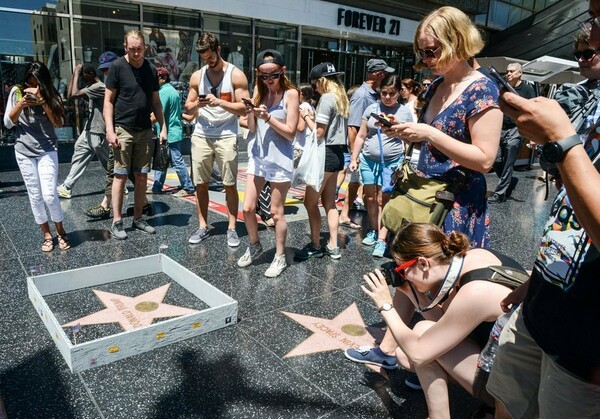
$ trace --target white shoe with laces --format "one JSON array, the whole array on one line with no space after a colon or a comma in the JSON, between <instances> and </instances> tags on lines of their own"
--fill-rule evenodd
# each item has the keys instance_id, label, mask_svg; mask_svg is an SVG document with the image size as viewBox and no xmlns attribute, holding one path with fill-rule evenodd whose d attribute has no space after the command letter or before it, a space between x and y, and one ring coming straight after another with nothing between
<instances>
[{"instance_id":1,"label":"white shoe with laces","mask_svg":"<svg viewBox=\"0 0 600 419\"><path fill-rule=\"evenodd\" d=\"M265 272L265 276L270 278L274 278L280 275L287 266L285 254L280 255L275 257L270 266Z\"/></svg>"}]
</instances>

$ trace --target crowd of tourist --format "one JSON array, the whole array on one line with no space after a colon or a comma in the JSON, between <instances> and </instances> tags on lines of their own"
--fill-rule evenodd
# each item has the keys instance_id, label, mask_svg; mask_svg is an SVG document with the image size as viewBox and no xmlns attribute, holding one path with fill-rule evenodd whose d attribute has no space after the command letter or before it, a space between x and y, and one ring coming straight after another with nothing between
<instances>
[{"instance_id":1,"label":"crowd of tourist","mask_svg":"<svg viewBox=\"0 0 600 419\"><path fill-rule=\"evenodd\" d=\"M303 198L310 227L310 242L295 255L299 259L344 256L338 240L338 228L362 229L350 219L350 208L358 194L367 206L368 226L362 244L373 247L373 257L391 256L393 267L365 275L362 289L372 300L388 326L383 340L375 347L348 349L345 354L348 359L388 370L401 366L416 373L409 385L423 389L431 418L450 417L448 382L455 381L483 403L477 417L600 417L600 333L597 324L600 314L594 298L600 295L600 283L595 276L600 259L595 243L600 242L600 197L591 186L600 180L597 129L600 113L597 82L600 78L600 0L590 0L590 15L574 45L574 54L588 83L562 88L556 101L536 96L516 63L506 68L509 92L473 60L485 45L479 31L464 12L449 6L438 8L422 19L414 35L415 70L427 69L434 79L402 79L383 59L373 58L366 65L366 81L348 95L333 63L321 62L310 71L309 83L297 88L286 76L285 59L278 50L263 50L257 55L252 96L244 72L222 58L218 37L208 32L201 35L196 48L205 65L193 73L183 112L169 85L170 73L143 58L147 49L142 32L134 30L125 33L123 58L107 51L101 56L99 70L105 73L104 84L90 65L76 67L67 96L89 98L90 117L76 144L70 175L59 185L56 128L63 124L62 104L45 65L38 61L28 64L22 83L11 88L4 124L17 127L16 158L28 192L34 218L43 233L42 252L71 248L58 196L70 199L73 186L95 154L108 173L103 203L86 211L90 217L109 218L112 206L111 236L118 241L127 238L122 217L123 196L128 177L134 184L133 229L151 235L157 231L144 218L147 193L162 193L166 171L157 171L152 188L146 189L154 148L167 143L181 186L178 196L196 195L198 226L187 241L194 245L210 237L208 217L209 187L215 162L222 178L227 206L227 245L240 246L237 230L238 125L248 130L248 163L243 212L249 242L237 266L248 267L263 251L258 232L257 215L260 195L266 190L275 238L275 256L264 276L277 278L287 267L285 252L287 229L284 207L289 187L311 141L321 145L320 189L308 186ZM551 211L530 279L521 285L496 280L498 271L524 271L514 260L490 249L487 187L484 175L494 168L501 179L490 201L501 204L517 186L512 174L518 148L525 139L541 145L541 157L556 168L560 191ZM496 358L488 378L477 362L500 315L513 311L500 336ZM181 157L182 117L195 123L191 144L191 177ZM409 211L399 203L405 195L414 196L433 190L420 210ZM337 208L340 180L351 175L343 210ZM321 243L322 206L329 236ZM56 242L52 234L46 208L57 231ZM415 312L424 318L410 327Z\"/></svg>"}]
</instances>

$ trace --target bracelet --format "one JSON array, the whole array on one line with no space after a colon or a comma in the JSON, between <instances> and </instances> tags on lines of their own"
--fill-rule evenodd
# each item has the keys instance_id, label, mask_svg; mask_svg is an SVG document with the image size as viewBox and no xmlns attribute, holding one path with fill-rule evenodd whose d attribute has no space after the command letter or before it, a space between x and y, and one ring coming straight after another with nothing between
<instances>
[{"instance_id":1,"label":"bracelet","mask_svg":"<svg viewBox=\"0 0 600 419\"><path fill-rule=\"evenodd\" d=\"M269 114L267 120L266 118L265 123L268 123L269 122L271 118L271 114Z\"/></svg>"}]
</instances>

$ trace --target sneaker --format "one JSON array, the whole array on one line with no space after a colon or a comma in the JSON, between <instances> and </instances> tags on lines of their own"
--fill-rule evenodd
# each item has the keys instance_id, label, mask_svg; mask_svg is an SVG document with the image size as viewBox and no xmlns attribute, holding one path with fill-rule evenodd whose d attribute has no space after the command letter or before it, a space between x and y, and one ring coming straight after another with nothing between
<instances>
[{"instance_id":1,"label":"sneaker","mask_svg":"<svg viewBox=\"0 0 600 419\"><path fill-rule=\"evenodd\" d=\"M162 194L165 193L161 190L156 190L152 188L147 188L146 193L147 194ZM126 187L125 190L127 190Z\"/></svg>"},{"instance_id":2,"label":"sneaker","mask_svg":"<svg viewBox=\"0 0 600 419\"><path fill-rule=\"evenodd\" d=\"M246 251L242 257L237 261L238 267L247 267L263 253L263 249L261 243L257 242L248 246ZM285 264L285 259L284 262Z\"/></svg>"},{"instance_id":3,"label":"sneaker","mask_svg":"<svg viewBox=\"0 0 600 419\"><path fill-rule=\"evenodd\" d=\"M127 239L127 234L124 229L123 220L118 220L120 221L113 222L111 228L111 234L114 239L123 240Z\"/></svg>"},{"instance_id":4,"label":"sneaker","mask_svg":"<svg viewBox=\"0 0 600 419\"><path fill-rule=\"evenodd\" d=\"M362 245L372 246L377 242L378 238L378 234L376 230L370 230L367 235L362 241Z\"/></svg>"},{"instance_id":5,"label":"sneaker","mask_svg":"<svg viewBox=\"0 0 600 419\"><path fill-rule=\"evenodd\" d=\"M303 260L307 260L314 257L319 258L323 257L323 253L322 249L314 247L311 243L309 243L295 255L297 259Z\"/></svg>"},{"instance_id":6,"label":"sneaker","mask_svg":"<svg viewBox=\"0 0 600 419\"><path fill-rule=\"evenodd\" d=\"M172 194L173 197L182 198L190 196L192 196L196 193L183 190L185 189L180 189L180 190Z\"/></svg>"},{"instance_id":7,"label":"sneaker","mask_svg":"<svg viewBox=\"0 0 600 419\"><path fill-rule=\"evenodd\" d=\"M235 229L228 229L227 232L227 243L229 247L235 247L239 246L240 242L239 238Z\"/></svg>"},{"instance_id":8,"label":"sneaker","mask_svg":"<svg viewBox=\"0 0 600 419\"><path fill-rule=\"evenodd\" d=\"M323 249L323 254L325 254L336 260L341 258L341 254L340 249L339 247L331 248L327 244Z\"/></svg>"},{"instance_id":9,"label":"sneaker","mask_svg":"<svg viewBox=\"0 0 600 419\"><path fill-rule=\"evenodd\" d=\"M110 218L110 208L106 208L106 209L100 205L99 205L88 208L84 211L85 215L91 218L98 219L106 219Z\"/></svg>"},{"instance_id":10,"label":"sneaker","mask_svg":"<svg viewBox=\"0 0 600 419\"><path fill-rule=\"evenodd\" d=\"M494 193L489 199L488 197L488 202L497 203L502 203L506 201L506 197L503 195L499 195L501 194Z\"/></svg>"},{"instance_id":11,"label":"sneaker","mask_svg":"<svg viewBox=\"0 0 600 419\"><path fill-rule=\"evenodd\" d=\"M411 373L405 380L405 385L414 390L422 390L419 379L417 375L413 373Z\"/></svg>"},{"instance_id":12,"label":"sneaker","mask_svg":"<svg viewBox=\"0 0 600 419\"><path fill-rule=\"evenodd\" d=\"M138 219L133 219L132 223L132 227L134 228L142 231L149 234L155 234L156 232L155 228L149 225L144 219L140 218Z\"/></svg>"},{"instance_id":13,"label":"sneaker","mask_svg":"<svg viewBox=\"0 0 600 419\"><path fill-rule=\"evenodd\" d=\"M188 242L191 244L195 244L199 243L203 240L209 236L208 228L206 227L200 227L189 237Z\"/></svg>"},{"instance_id":14,"label":"sneaker","mask_svg":"<svg viewBox=\"0 0 600 419\"><path fill-rule=\"evenodd\" d=\"M72 195L71 196L71 191L64 186L64 184L62 184L57 187L57 193L59 197L67 199L71 199Z\"/></svg>"},{"instance_id":15,"label":"sneaker","mask_svg":"<svg viewBox=\"0 0 600 419\"><path fill-rule=\"evenodd\" d=\"M287 266L286 261L285 254L275 257L270 266L264 273L265 277L274 278L280 275Z\"/></svg>"},{"instance_id":16,"label":"sneaker","mask_svg":"<svg viewBox=\"0 0 600 419\"><path fill-rule=\"evenodd\" d=\"M396 357L392 355L385 355L378 346L376 347L363 346L356 349L348 349L344 351L346 358L356 362L373 365L392 370L398 368L398 363Z\"/></svg>"},{"instance_id":17,"label":"sneaker","mask_svg":"<svg viewBox=\"0 0 600 419\"><path fill-rule=\"evenodd\" d=\"M386 242L378 240L375 244L372 255L374 257L382 258L387 248Z\"/></svg>"}]
</instances>

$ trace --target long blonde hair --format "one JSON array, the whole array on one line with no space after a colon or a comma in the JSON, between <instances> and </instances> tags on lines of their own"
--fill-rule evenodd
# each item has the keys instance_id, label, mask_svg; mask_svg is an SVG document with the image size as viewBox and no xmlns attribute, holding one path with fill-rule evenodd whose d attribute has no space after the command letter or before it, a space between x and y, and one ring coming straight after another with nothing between
<instances>
[{"instance_id":1,"label":"long blonde hair","mask_svg":"<svg viewBox=\"0 0 600 419\"><path fill-rule=\"evenodd\" d=\"M482 50L485 45L480 32L466 14L457 8L449 6L444 6L429 13L426 17L422 19L418 26L414 36L413 50L417 56L419 51L418 46L418 39L421 33L426 33L437 39L441 45L441 53L436 65L443 67L447 65L454 57L462 61L475 56ZM425 68L425 64L420 59L413 68L418 69Z\"/></svg>"},{"instance_id":2,"label":"long blonde hair","mask_svg":"<svg viewBox=\"0 0 600 419\"><path fill-rule=\"evenodd\" d=\"M320 82L323 92L333 94L336 100L337 112L346 119L349 114L349 110L350 106L348 98L344 88L337 77L322 77L317 80Z\"/></svg>"}]
</instances>

